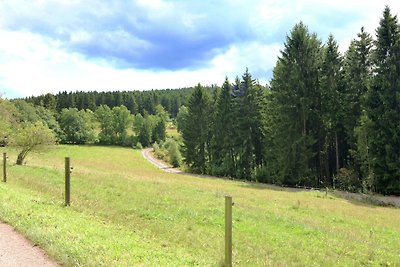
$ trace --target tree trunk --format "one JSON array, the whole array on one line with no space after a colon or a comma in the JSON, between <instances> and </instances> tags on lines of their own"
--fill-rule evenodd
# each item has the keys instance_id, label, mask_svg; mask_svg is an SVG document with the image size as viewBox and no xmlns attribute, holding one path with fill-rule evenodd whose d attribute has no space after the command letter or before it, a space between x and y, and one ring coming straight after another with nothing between
<instances>
[{"instance_id":1,"label":"tree trunk","mask_svg":"<svg viewBox=\"0 0 400 267\"><path fill-rule=\"evenodd\" d=\"M23 152L22 152L18 155L16 163L18 165L22 165L24 161L24 159L25 157Z\"/></svg>"},{"instance_id":2,"label":"tree trunk","mask_svg":"<svg viewBox=\"0 0 400 267\"><path fill-rule=\"evenodd\" d=\"M339 151L338 138L337 131L335 131L335 144L336 148L335 146L336 154L336 175L338 175L339 171Z\"/></svg>"}]
</instances>

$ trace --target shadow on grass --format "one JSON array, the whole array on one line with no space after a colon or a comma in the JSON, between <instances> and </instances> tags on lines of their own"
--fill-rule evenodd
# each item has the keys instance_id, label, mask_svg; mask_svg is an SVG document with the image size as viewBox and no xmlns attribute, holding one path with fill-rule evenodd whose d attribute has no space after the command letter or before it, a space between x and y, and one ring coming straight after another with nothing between
<instances>
[{"instance_id":1,"label":"shadow on grass","mask_svg":"<svg viewBox=\"0 0 400 267\"><path fill-rule=\"evenodd\" d=\"M338 198L344 199L353 204L368 207L389 207L400 208L400 197L387 197L378 195L374 195L359 193L354 193L342 191L323 188L292 187L269 184L258 183L256 182L242 181L244 182L240 187L249 188L263 190L270 190L284 192L318 192Z\"/></svg>"}]
</instances>

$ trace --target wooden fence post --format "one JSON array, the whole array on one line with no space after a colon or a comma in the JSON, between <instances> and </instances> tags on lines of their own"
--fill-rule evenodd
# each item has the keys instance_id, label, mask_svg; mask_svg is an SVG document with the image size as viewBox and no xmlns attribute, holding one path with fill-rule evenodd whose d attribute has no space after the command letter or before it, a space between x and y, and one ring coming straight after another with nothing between
<instances>
[{"instance_id":1,"label":"wooden fence post","mask_svg":"<svg viewBox=\"0 0 400 267\"><path fill-rule=\"evenodd\" d=\"M65 206L70 206L70 177L71 173L70 166L70 159L71 158L67 157L65 159Z\"/></svg>"},{"instance_id":2,"label":"wooden fence post","mask_svg":"<svg viewBox=\"0 0 400 267\"><path fill-rule=\"evenodd\" d=\"M225 267L232 267L232 197L230 196L225 196Z\"/></svg>"},{"instance_id":3,"label":"wooden fence post","mask_svg":"<svg viewBox=\"0 0 400 267\"><path fill-rule=\"evenodd\" d=\"M3 155L3 182L6 182L7 180L7 169L6 171L7 163L7 153L4 152Z\"/></svg>"}]
</instances>

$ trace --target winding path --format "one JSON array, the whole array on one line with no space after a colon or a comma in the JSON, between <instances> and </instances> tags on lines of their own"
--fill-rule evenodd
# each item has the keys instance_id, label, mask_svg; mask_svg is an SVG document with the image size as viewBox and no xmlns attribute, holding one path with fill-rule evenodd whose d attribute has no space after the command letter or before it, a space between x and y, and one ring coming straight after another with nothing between
<instances>
[{"instance_id":1,"label":"winding path","mask_svg":"<svg viewBox=\"0 0 400 267\"><path fill-rule=\"evenodd\" d=\"M184 174L184 172L178 169L172 167L166 164L165 162L154 157L152 153L153 148L146 148L141 151L142 152L142 156L146 159L151 163L157 167L167 172L172 173L180 174Z\"/></svg>"},{"instance_id":2,"label":"winding path","mask_svg":"<svg viewBox=\"0 0 400 267\"><path fill-rule=\"evenodd\" d=\"M20 234L17 232L10 226L1 222L0 223L0 266L5 267L56 267L60 266L53 261L49 259L45 252L35 245L33 244Z\"/></svg>"}]
</instances>

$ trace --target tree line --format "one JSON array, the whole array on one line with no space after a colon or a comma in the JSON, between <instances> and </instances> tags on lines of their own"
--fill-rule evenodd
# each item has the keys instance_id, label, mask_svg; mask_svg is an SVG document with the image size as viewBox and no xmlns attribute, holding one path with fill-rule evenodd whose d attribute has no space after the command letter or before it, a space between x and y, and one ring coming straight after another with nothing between
<instances>
[{"instance_id":1,"label":"tree line","mask_svg":"<svg viewBox=\"0 0 400 267\"><path fill-rule=\"evenodd\" d=\"M68 144L89 144L112 145L136 147L148 146L156 142L159 143L165 141L167 124L170 120L169 115L160 104L156 106L154 115L149 115L146 111L143 117L140 113L134 115L123 105L111 108L106 105L101 105L93 111L89 109L64 108L59 112L55 112L39 105L34 105L23 100L6 100L0 98L0 114L2 119L0 122L0 146L11 146L20 148L20 152L16 161L17 164L23 164L26 156L31 151L57 143Z\"/></svg>"},{"instance_id":2,"label":"tree line","mask_svg":"<svg viewBox=\"0 0 400 267\"><path fill-rule=\"evenodd\" d=\"M91 91L87 92L81 91L71 92L63 91L54 95L50 93L38 96L33 96L22 99L35 105L42 106L55 112L61 112L62 109L67 108L76 108L79 110L90 110L95 111L100 105L105 105L111 108L123 105L129 110L131 114L135 115L140 113L143 117L146 113L152 115L156 114L156 107L160 105L168 112L171 117L176 117L180 106L183 105L187 105L188 99L194 88L190 88L157 90L145 91L121 91L103 92ZM214 86L210 86L205 88L211 92L214 90Z\"/></svg>"},{"instance_id":3,"label":"tree line","mask_svg":"<svg viewBox=\"0 0 400 267\"><path fill-rule=\"evenodd\" d=\"M375 39L362 28L343 56L339 51L337 42L332 34L324 45L315 33L311 33L306 25L301 22L295 25L287 37L273 72L273 77L269 86L263 87L255 81L247 70L241 78L232 83L226 79L222 87L211 94L198 85L190 97L187 106L181 107L177 117L178 127L183 137L185 161L192 171L197 172L278 184L319 187L333 187L356 191L372 191L387 194L400 194L400 27L397 17L386 7L377 29Z\"/></svg>"}]
</instances>

